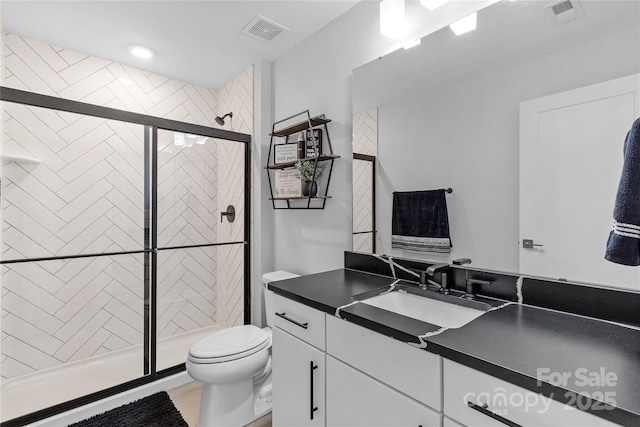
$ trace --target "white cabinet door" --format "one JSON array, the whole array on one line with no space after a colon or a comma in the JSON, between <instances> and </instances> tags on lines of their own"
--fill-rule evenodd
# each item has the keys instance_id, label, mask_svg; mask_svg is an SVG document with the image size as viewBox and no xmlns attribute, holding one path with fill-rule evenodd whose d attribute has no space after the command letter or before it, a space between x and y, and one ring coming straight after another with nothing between
<instances>
[{"instance_id":1,"label":"white cabinet door","mask_svg":"<svg viewBox=\"0 0 640 427\"><path fill-rule=\"evenodd\" d=\"M339 361L331 356L327 356L327 426L374 427L378 426L411 427L441 426L441 414L429 408ZM398 363L392 359L388 363Z\"/></svg>"},{"instance_id":2,"label":"white cabinet door","mask_svg":"<svg viewBox=\"0 0 640 427\"><path fill-rule=\"evenodd\" d=\"M272 418L274 427L287 426L303 427L308 426L325 426L325 353L300 340L276 327L273 331L272 364L273 382L273 403Z\"/></svg>"}]
</instances>

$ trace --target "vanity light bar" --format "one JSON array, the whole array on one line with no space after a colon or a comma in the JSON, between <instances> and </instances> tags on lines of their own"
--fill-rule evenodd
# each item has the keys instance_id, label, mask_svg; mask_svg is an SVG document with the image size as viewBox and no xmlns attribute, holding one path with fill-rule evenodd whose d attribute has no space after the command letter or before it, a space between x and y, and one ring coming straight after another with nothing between
<instances>
[{"instance_id":1,"label":"vanity light bar","mask_svg":"<svg viewBox=\"0 0 640 427\"><path fill-rule=\"evenodd\" d=\"M451 29L456 35L460 35L465 33L476 29L477 21L477 12L474 13L463 18L449 25Z\"/></svg>"},{"instance_id":2,"label":"vanity light bar","mask_svg":"<svg viewBox=\"0 0 640 427\"><path fill-rule=\"evenodd\" d=\"M405 4L404 0L384 0L380 2L380 34L389 38L395 38L401 36L406 32L405 17Z\"/></svg>"},{"instance_id":3,"label":"vanity light bar","mask_svg":"<svg viewBox=\"0 0 640 427\"><path fill-rule=\"evenodd\" d=\"M417 39L413 41L403 46L403 47L405 50L417 46L421 44L421 39Z\"/></svg>"},{"instance_id":4,"label":"vanity light bar","mask_svg":"<svg viewBox=\"0 0 640 427\"><path fill-rule=\"evenodd\" d=\"M420 2L422 6L432 11L445 4L450 1L448 0L421 0Z\"/></svg>"}]
</instances>

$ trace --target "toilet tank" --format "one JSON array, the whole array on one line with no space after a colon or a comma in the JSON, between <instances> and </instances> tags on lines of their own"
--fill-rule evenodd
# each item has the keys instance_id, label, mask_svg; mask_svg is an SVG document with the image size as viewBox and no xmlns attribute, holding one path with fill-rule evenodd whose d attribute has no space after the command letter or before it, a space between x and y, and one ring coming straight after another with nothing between
<instances>
[{"instance_id":1,"label":"toilet tank","mask_svg":"<svg viewBox=\"0 0 640 427\"><path fill-rule=\"evenodd\" d=\"M274 282L291 278L299 277L299 275L285 271L276 271L272 272L266 273L262 275L262 284L265 306L266 320L269 327L273 327L274 314L272 308L272 298L273 292L267 289L267 285L272 282Z\"/></svg>"}]
</instances>

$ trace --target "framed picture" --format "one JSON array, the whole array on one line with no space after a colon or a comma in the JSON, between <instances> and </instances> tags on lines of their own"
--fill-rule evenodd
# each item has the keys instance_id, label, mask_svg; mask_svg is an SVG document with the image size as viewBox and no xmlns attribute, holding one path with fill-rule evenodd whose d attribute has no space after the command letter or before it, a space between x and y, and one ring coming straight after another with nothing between
<instances>
[{"instance_id":1,"label":"framed picture","mask_svg":"<svg viewBox=\"0 0 640 427\"><path fill-rule=\"evenodd\" d=\"M306 130L305 156L307 158L311 158L316 157L322 154L322 129L313 129L311 130Z\"/></svg>"},{"instance_id":2,"label":"framed picture","mask_svg":"<svg viewBox=\"0 0 640 427\"><path fill-rule=\"evenodd\" d=\"M294 143L288 143L286 144L282 144L274 145L274 164L280 164L289 162L297 160L299 152L298 148L298 144Z\"/></svg>"},{"instance_id":3,"label":"framed picture","mask_svg":"<svg viewBox=\"0 0 640 427\"><path fill-rule=\"evenodd\" d=\"M302 182L296 175L296 171L293 169L275 170L275 181L274 196L277 198L281 198L302 197ZM289 145L296 145L294 144L286 144Z\"/></svg>"}]
</instances>

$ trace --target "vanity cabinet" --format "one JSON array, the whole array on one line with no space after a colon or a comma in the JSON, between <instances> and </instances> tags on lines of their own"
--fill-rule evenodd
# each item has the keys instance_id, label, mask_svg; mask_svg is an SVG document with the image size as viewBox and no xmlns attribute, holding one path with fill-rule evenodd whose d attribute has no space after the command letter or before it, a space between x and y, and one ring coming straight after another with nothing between
<instances>
[{"instance_id":1,"label":"vanity cabinet","mask_svg":"<svg viewBox=\"0 0 640 427\"><path fill-rule=\"evenodd\" d=\"M325 425L325 317L324 313L278 295L273 295L272 303L275 316L274 320L272 356L273 390L273 426L291 426L300 427Z\"/></svg>"},{"instance_id":2,"label":"vanity cabinet","mask_svg":"<svg viewBox=\"0 0 640 427\"><path fill-rule=\"evenodd\" d=\"M444 360L444 415L464 426L484 427L494 426L498 427L511 426L537 426L612 427L618 425L604 419L561 403L536 393L449 360Z\"/></svg>"},{"instance_id":3,"label":"vanity cabinet","mask_svg":"<svg viewBox=\"0 0 640 427\"><path fill-rule=\"evenodd\" d=\"M278 295L274 295L275 316L273 335L273 426L417 426L474 427L533 426L612 427L616 425L604 419L548 398L536 393L428 352L421 348L405 343Z\"/></svg>"}]
</instances>

